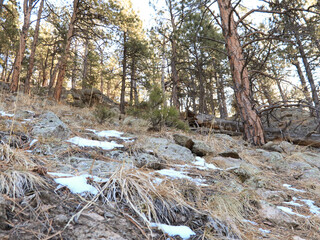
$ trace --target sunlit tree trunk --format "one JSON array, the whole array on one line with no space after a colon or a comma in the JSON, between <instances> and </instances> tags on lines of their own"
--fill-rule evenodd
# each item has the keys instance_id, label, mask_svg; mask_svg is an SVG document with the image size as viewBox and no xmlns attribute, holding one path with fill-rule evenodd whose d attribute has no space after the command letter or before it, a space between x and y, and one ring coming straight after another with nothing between
<instances>
[{"instance_id":1,"label":"sunlit tree trunk","mask_svg":"<svg viewBox=\"0 0 320 240\"><path fill-rule=\"evenodd\" d=\"M121 92L120 101L120 112L123 114L125 114L125 91L127 66L127 34L124 30L123 37L123 52L122 69L123 67L122 74Z\"/></svg>"},{"instance_id":2,"label":"sunlit tree trunk","mask_svg":"<svg viewBox=\"0 0 320 240\"><path fill-rule=\"evenodd\" d=\"M291 63L296 67L297 71L297 73L298 73L302 88L304 95L308 103L312 103L312 99L310 98L310 94L308 89L304 75L299 62L298 60L294 61Z\"/></svg>"},{"instance_id":3,"label":"sunlit tree trunk","mask_svg":"<svg viewBox=\"0 0 320 240\"><path fill-rule=\"evenodd\" d=\"M18 89L20 75L22 66L22 62L24 55L25 51L25 47L28 34L28 30L30 26L30 18L33 5L35 1L30 0L24 0L23 7L23 9L24 17L22 30L20 36L19 47L17 52L13 69L12 77L12 81L10 87L10 88L12 92L16 92Z\"/></svg>"},{"instance_id":4,"label":"sunlit tree trunk","mask_svg":"<svg viewBox=\"0 0 320 240\"><path fill-rule=\"evenodd\" d=\"M59 61L59 71L57 79L56 88L55 86L54 96L55 100L59 102L61 97L62 87L66 69L69 52L72 38L73 37L74 27L77 19L77 15L79 8L79 0L74 0L73 3L73 13L71 18L67 35L67 42L65 46L64 51Z\"/></svg>"},{"instance_id":5,"label":"sunlit tree trunk","mask_svg":"<svg viewBox=\"0 0 320 240\"><path fill-rule=\"evenodd\" d=\"M244 126L244 134L246 139L255 145L261 145L265 143L265 139L262 125L261 120L254 108L254 104L252 103L249 82L248 71L245 65L245 58L243 54L243 50L239 40L239 37L237 33L237 27L234 20L233 15L233 8L230 0L218 0L222 28L228 54L229 61L233 79L235 95L238 109Z\"/></svg>"},{"instance_id":6,"label":"sunlit tree trunk","mask_svg":"<svg viewBox=\"0 0 320 240\"><path fill-rule=\"evenodd\" d=\"M32 47L31 48L31 52L29 60L29 64L27 74L26 81L25 79L24 93L29 94L30 90L30 80L33 72L35 57L36 49L38 41L39 32L40 26L41 17L43 9L44 4L44 0L41 0L40 5L38 12L36 25L34 34L33 39Z\"/></svg>"}]
</instances>

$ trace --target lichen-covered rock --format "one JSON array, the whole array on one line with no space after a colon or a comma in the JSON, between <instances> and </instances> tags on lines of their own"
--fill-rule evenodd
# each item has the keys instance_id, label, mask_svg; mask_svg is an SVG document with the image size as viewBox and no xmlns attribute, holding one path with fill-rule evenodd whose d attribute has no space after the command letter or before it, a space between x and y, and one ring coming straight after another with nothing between
<instances>
[{"instance_id":1,"label":"lichen-covered rock","mask_svg":"<svg viewBox=\"0 0 320 240\"><path fill-rule=\"evenodd\" d=\"M71 132L67 125L60 120L54 113L49 111L39 116L39 120L34 126L31 132L33 136L40 136L44 138L50 138L52 137L57 138L62 140L66 139L70 136Z\"/></svg>"},{"instance_id":2,"label":"lichen-covered rock","mask_svg":"<svg viewBox=\"0 0 320 240\"><path fill-rule=\"evenodd\" d=\"M163 159L167 161L174 161L172 162L179 161L190 162L194 161L194 157L191 151L187 148L181 146L177 144L173 143L166 139L162 138L147 138L141 147L142 148L148 151L151 150L154 154Z\"/></svg>"},{"instance_id":3,"label":"lichen-covered rock","mask_svg":"<svg viewBox=\"0 0 320 240\"><path fill-rule=\"evenodd\" d=\"M213 162L214 164L220 168L226 169L233 168L239 168L242 163L244 163L244 161L240 159L231 158L229 157L224 157L219 156L211 158L209 162Z\"/></svg>"},{"instance_id":4,"label":"lichen-covered rock","mask_svg":"<svg viewBox=\"0 0 320 240\"><path fill-rule=\"evenodd\" d=\"M311 165L311 166L316 167L320 169L320 154L313 153L307 152L309 153L298 153L293 156L293 158L301 161L302 160L306 162Z\"/></svg>"},{"instance_id":5,"label":"lichen-covered rock","mask_svg":"<svg viewBox=\"0 0 320 240\"><path fill-rule=\"evenodd\" d=\"M161 169L161 166L162 160L156 157L155 156L148 153L138 153L134 155L135 162L135 166L139 168L144 167L154 169Z\"/></svg>"},{"instance_id":6,"label":"lichen-covered rock","mask_svg":"<svg viewBox=\"0 0 320 240\"><path fill-rule=\"evenodd\" d=\"M210 146L205 143L206 142L195 140L193 145L191 151L198 156L205 156L210 154L215 155L216 155L216 151Z\"/></svg>"},{"instance_id":7,"label":"lichen-covered rock","mask_svg":"<svg viewBox=\"0 0 320 240\"><path fill-rule=\"evenodd\" d=\"M260 216L264 218L268 221L269 221L275 225L288 226L292 227L296 227L299 225L298 224L293 218L276 207L275 206L263 201L260 202L261 207L260 211L259 209Z\"/></svg>"}]
</instances>

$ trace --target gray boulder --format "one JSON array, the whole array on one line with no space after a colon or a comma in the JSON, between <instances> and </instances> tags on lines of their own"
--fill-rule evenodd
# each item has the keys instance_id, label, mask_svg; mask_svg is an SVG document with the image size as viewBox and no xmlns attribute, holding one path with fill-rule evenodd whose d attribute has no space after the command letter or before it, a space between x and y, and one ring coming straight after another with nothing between
<instances>
[{"instance_id":1,"label":"gray boulder","mask_svg":"<svg viewBox=\"0 0 320 240\"><path fill-rule=\"evenodd\" d=\"M159 170L157 169L161 169L161 163L162 163L161 159L158 158L153 155L152 155L148 153L139 153L135 154L135 159L134 157L135 162L135 166L139 168L144 167Z\"/></svg>"},{"instance_id":2,"label":"gray boulder","mask_svg":"<svg viewBox=\"0 0 320 240\"><path fill-rule=\"evenodd\" d=\"M176 162L174 161L179 161L190 162L194 161L194 157L192 153L189 149L173 143L166 139L162 138L147 138L141 147L147 151L151 151L160 158L164 160L171 161Z\"/></svg>"},{"instance_id":3,"label":"gray boulder","mask_svg":"<svg viewBox=\"0 0 320 240\"><path fill-rule=\"evenodd\" d=\"M302 160L303 160L309 164L314 167L316 167L320 169L320 154L313 153L307 152L309 153L299 153L294 155L294 158L301 161Z\"/></svg>"},{"instance_id":4,"label":"gray boulder","mask_svg":"<svg viewBox=\"0 0 320 240\"><path fill-rule=\"evenodd\" d=\"M259 209L260 216L264 218L268 221L269 221L275 225L288 226L293 227L297 227L298 225L298 223L289 215L282 211L276 207L275 206L263 201L260 202L261 207L260 211Z\"/></svg>"},{"instance_id":5,"label":"gray boulder","mask_svg":"<svg viewBox=\"0 0 320 240\"><path fill-rule=\"evenodd\" d=\"M206 142L195 140L197 141L193 141L194 143L192 148L191 151L198 156L203 156L211 154L216 155L216 153L214 149L205 143Z\"/></svg>"},{"instance_id":6,"label":"gray boulder","mask_svg":"<svg viewBox=\"0 0 320 240\"><path fill-rule=\"evenodd\" d=\"M320 181L320 170L317 168L310 168L312 169L305 170L302 175L301 175L299 179L304 180L316 180Z\"/></svg>"},{"instance_id":7,"label":"gray boulder","mask_svg":"<svg viewBox=\"0 0 320 240\"><path fill-rule=\"evenodd\" d=\"M237 159L228 157L224 157L218 156L219 157L214 157L209 160L208 162L212 162L217 166L224 169L233 168L239 168L244 161L240 159Z\"/></svg>"},{"instance_id":8,"label":"gray boulder","mask_svg":"<svg viewBox=\"0 0 320 240\"><path fill-rule=\"evenodd\" d=\"M179 145L186 147L191 150L194 144L193 140L189 137L181 134L174 134L173 137L175 142Z\"/></svg>"},{"instance_id":9,"label":"gray boulder","mask_svg":"<svg viewBox=\"0 0 320 240\"><path fill-rule=\"evenodd\" d=\"M66 139L70 136L71 132L67 125L60 120L54 113L49 111L41 115L40 114L39 120L34 126L31 132L33 136L40 136L44 138L48 138L52 137L57 138L62 140Z\"/></svg>"},{"instance_id":10,"label":"gray boulder","mask_svg":"<svg viewBox=\"0 0 320 240\"><path fill-rule=\"evenodd\" d=\"M197 140L194 140L187 136L180 134L174 134L173 137L176 143L191 150L192 152L198 156L202 156L200 157L207 155L212 154L216 155L216 151L210 146L205 143L205 142Z\"/></svg>"}]
</instances>

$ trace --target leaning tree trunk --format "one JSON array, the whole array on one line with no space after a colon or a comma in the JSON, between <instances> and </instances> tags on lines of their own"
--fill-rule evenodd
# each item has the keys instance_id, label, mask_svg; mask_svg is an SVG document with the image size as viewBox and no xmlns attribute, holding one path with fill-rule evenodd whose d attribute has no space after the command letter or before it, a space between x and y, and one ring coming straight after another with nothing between
<instances>
[{"instance_id":1,"label":"leaning tree trunk","mask_svg":"<svg viewBox=\"0 0 320 240\"><path fill-rule=\"evenodd\" d=\"M302 88L303 93L306 99L309 104L312 104L312 98L311 100L309 92L304 75L299 62L300 61L296 60L291 63L296 67L297 71L297 73L298 73Z\"/></svg>"},{"instance_id":2,"label":"leaning tree trunk","mask_svg":"<svg viewBox=\"0 0 320 240\"><path fill-rule=\"evenodd\" d=\"M126 44L127 38L127 33L125 32L124 31L123 40L124 47L123 52L123 59L122 63L123 67L122 78L121 92L120 101L120 110L121 114L125 114L125 90L126 80L127 62L127 48Z\"/></svg>"},{"instance_id":3,"label":"leaning tree trunk","mask_svg":"<svg viewBox=\"0 0 320 240\"><path fill-rule=\"evenodd\" d=\"M24 55L25 51L25 47L28 33L28 30L30 26L30 21L31 11L33 7L33 1L24 0L23 8L24 16L24 21L20 37L19 47L17 52L12 75L12 80L10 88L12 92L16 92L18 89L20 74L22 66L22 62Z\"/></svg>"},{"instance_id":4,"label":"leaning tree trunk","mask_svg":"<svg viewBox=\"0 0 320 240\"><path fill-rule=\"evenodd\" d=\"M38 12L36 25L34 35L33 40L30 57L29 59L29 63L27 75L25 82L24 91L24 93L29 94L30 90L30 81L33 71L35 58L35 54L38 40L40 26L40 22L43 8L44 4L44 0L41 0L40 5Z\"/></svg>"},{"instance_id":5,"label":"leaning tree trunk","mask_svg":"<svg viewBox=\"0 0 320 240\"><path fill-rule=\"evenodd\" d=\"M237 102L237 106L239 110L240 116L244 126L244 134L246 139L255 145L261 145L265 143L264 133L260 117L258 115L251 100L251 95L248 75L248 71L245 65L245 60L242 47L240 43L236 25L233 16L233 8L230 0L218 0L218 3L220 12L221 22L223 33L225 39L228 56L233 79L235 95Z\"/></svg>"},{"instance_id":6,"label":"leaning tree trunk","mask_svg":"<svg viewBox=\"0 0 320 240\"><path fill-rule=\"evenodd\" d=\"M67 42L65 46L64 51L59 61L59 71L58 75L55 89L54 93L54 97L57 102L59 102L61 97L62 87L66 69L69 52L74 30L75 23L77 19L77 15L79 8L79 0L74 0L73 3L73 13L71 18L67 35Z\"/></svg>"},{"instance_id":7,"label":"leaning tree trunk","mask_svg":"<svg viewBox=\"0 0 320 240\"><path fill-rule=\"evenodd\" d=\"M303 61L303 62L308 80L311 88L312 98L312 99L317 110L317 115L319 115L320 106L319 101L318 95L314 81L314 80L310 65L307 58L303 45L300 39L300 37L295 31L295 36L297 43L299 52Z\"/></svg>"}]
</instances>

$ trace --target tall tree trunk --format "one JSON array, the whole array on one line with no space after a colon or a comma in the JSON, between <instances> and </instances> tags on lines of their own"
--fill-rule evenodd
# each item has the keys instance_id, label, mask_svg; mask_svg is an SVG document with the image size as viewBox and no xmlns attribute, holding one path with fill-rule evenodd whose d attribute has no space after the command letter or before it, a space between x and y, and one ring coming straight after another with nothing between
<instances>
[{"instance_id":1,"label":"tall tree trunk","mask_svg":"<svg viewBox=\"0 0 320 240\"><path fill-rule=\"evenodd\" d=\"M214 72L214 75L216 82L217 89L218 105L220 116L220 118L226 119L228 116L228 114L226 102L226 97L225 95L223 81L221 77L219 76L218 76L217 72Z\"/></svg>"},{"instance_id":2,"label":"tall tree trunk","mask_svg":"<svg viewBox=\"0 0 320 240\"><path fill-rule=\"evenodd\" d=\"M162 56L161 73L161 85L163 101L163 107L166 108L167 106L167 101L165 91L165 70L166 66L165 53L165 37L163 37L162 48Z\"/></svg>"},{"instance_id":3,"label":"tall tree trunk","mask_svg":"<svg viewBox=\"0 0 320 240\"><path fill-rule=\"evenodd\" d=\"M2 69L1 78L2 81L5 81L6 74L7 72L8 62L9 54L9 50L7 50L6 53L4 63L4 65Z\"/></svg>"},{"instance_id":4,"label":"tall tree trunk","mask_svg":"<svg viewBox=\"0 0 320 240\"><path fill-rule=\"evenodd\" d=\"M125 95L126 81L127 63L127 43L126 45L127 39L127 33L128 32L124 31L123 36L123 44L124 48L123 49L123 56L122 65L123 65L121 89L120 104L120 110L121 114L125 114Z\"/></svg>"},{"instance_id":5,"label":"tall tree trunk","mask_svg":"<svg viewBox=\"0 0 320 240\"><path fill-rule=\"evenodd\" d=\"M45 87L48 85L47 72L48 61L50 52L50 50L48 46L46 56L44 61L42 65L42 86Z\"/></svg>"},{"instance_id":6,"label":"tall tree trunk","mask_svg":"<svg viewBox=\"0 0 320 240\"><path fill-rule=\"evenodd\" d=\"M303 62L308 80L311 88L312 98L312 99L317 110L317 115L319 115L320 106L319 105L319 100L314 81L313 75L305 52L304 47L297 32L295 32L295 36L300 54L303 61Z\"/></svg>"},{"instance_id":7,"label":"tall tree trunk","mask_svg":"<svg viewBox=\"0 0 320 240\"><path fill-rule=\"evenodd\" d=\"M74 30L75 23L77 19L77 15L79 8L79 0L74 0L73 3L73 13L71 18L67 35L67 42L65 46L64 51L59 61L59 71L57 79L56 88L55 86L54 96L55 100L59 102L61 97L62 87L66 69L69 52Z\"/></svg>"},{"instance_id":8,"label":"tall tree trunk","mask_svg":"<svg viewBox=\"0 0 320 240\"><path fill-rule=\"evenodd\" d=\"M103 95L104 92L104 82L103 71L104 67L103 67L104 65L104 61L103 50L101 47L100 52L100 68L101 66L100 73L100 90Z\"/></svg>"},{"instance_id":9,"label":"tall tree trunk","mask_svg":"<svg viewBox=\"0 0 320 240\"><path fill-rule=\"evenodd\" d=\"M225 39L228 56L233 79L235 95L240 115L244 126L244 130L245 138L249 141L255 145L261 145L265 143L264 133L260 117L258 115L251 100L251 95L248 75L248 71L245 65L245 59L243 54L243 50L239 40L239 36L238 36L235 22L233 16L233 8L230 0L218 0L218 4L220 12L221 22L223 33Z\"/></svg>"},{"instance_id":10,"label":"tall tree trunk","mask_svg":"<svg viewBox=\"0 0 320 240\"><path fill-rule=\"evenodd\" d=\"M0 14L1 14L3 6L4 0L0 0Z\"/></svg>"},{"instance_id":11,"label":"tall tree trunk","mask_svg":"<svg viewBox=\"0 0 320 240\"><path fill-rule=\"evenodd\" d=\"M86 37L85 46L83 62L82 80L82 89L86 88L87 84L88 86L87 80L88 64L88 60L89 44L89 40L88 36Z\"/></svg>"},{"instance_id":12,"label":"tall tree trunk","mask_svg":"<svg viewBox=\"0 0 320 240\"><path fill-rule=\"evenodd\" d=\"M298 60L294 60L292 63L296 68L297 69L297 73L298 73L302 88L302 90L307 102L310 103L312 103L312 99L310 98L310 94L308 89L304 75L299 62Z\"/></svg>"},{"instance_id":13,"label":"tall tree trunk","mask_svg":"<svg viewBox=\"0 0 320 240\"><path fill-rule=\"evenodd\" d=\"M24 17L24 21L20 37L19 47L17 52L13 69L12 77L12 81L10 87L10 88L12 92L16 92L18 89L20 74L22 66L22 62L24 55L25 51L25 47L28 33L28 30L30 26L30 22L31 10L32 10L34 1L32 0L24 0L23 9Z\"/></svg>"},{"instance_id":14,"label":"tall tree trunk","mask_svg":"<svg viewBox=\"0 0 320 240\"><path fill-rule=\"evenodd\" d=\"M41 17L43 9L44 1L45 0L41 0L40 5L37 16L37 20L34 35L33 40L30 57L29 62L28 70L26 80L25 79L24 93L29 94L30 90L30 81L33 71L34 64L35 58L36 49L38 40L40 25Z\"/></svg>"},{"instance_id":15,"label":"tall tree trunk","mask_svg":"<svg viewBox=\"0 0 320 240\"><path fill-rule=\"evenodd\" d=\"M74 47L74 51L73 66L71 78L71 88L74 89L76 88L76 78L77 66L77 62L78 52L77 54L78 41L75 41Z\"/></svg>"},{"instance_id":16,"label":"tall tree trunk","mask_svg":"<svg viewBox=\"0 0 320 240\"><path fill-rule=\"evenodd\" d=\"M131 69L131 76L130 93L130 106L134 105L133 104L135 92L135 89L134 89L136 86L135 81L137 80L135 79L136 67L135 56L132 56ZM135 103L136 105L136 102Z\"/></svg>"},{"instance_id":17,"label":"tall tree trunk","mask_svg":"<svg viewBox=\"0 0 320 240\"><path fill-rule=\"evenodd\" d=\"M176 33L177 32L174 14L173 12L173 8L171 0L168 0L167 3L169 8L171 25L172 27L172 33L170 39L172 50L171 64L171 68L172 74L171 73L172 81L172 105L176 107L179 111L180 109L180 105L178 95L178 91L179 77L177 69L177 58L178 60L177 53Z\"/></svg>"}]
</instances>

